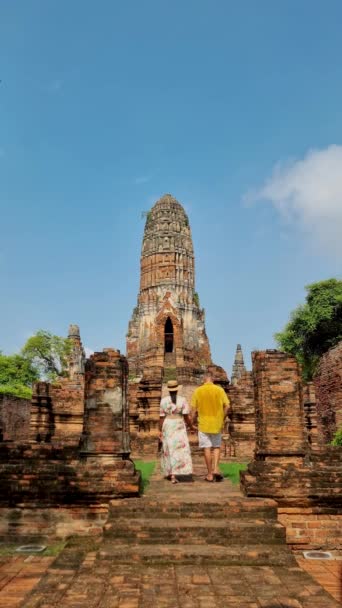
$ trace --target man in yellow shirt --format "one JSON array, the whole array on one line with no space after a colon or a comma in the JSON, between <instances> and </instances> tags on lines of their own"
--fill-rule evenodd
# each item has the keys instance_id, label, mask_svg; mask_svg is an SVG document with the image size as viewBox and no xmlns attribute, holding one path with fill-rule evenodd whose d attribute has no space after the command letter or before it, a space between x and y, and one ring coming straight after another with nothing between
<instances>
[{"instance_id":1,"label":"man in yellow shirt","mask_svg":"<svg viewBox=\"0 0 342 608\"><path fill-rule=\"evenodd\" d=\"M191 404L194 411L193 423L198 419L198 429L199 447L204 450L204 456L208 472L205 478L207 482L222 481L223 477L220 473L218 468L220 456L222 427L229 408L229 400L224 390L219 386L214 384L212 374L207 372L204 379L204 384L196 389L193 394Z\"/></svg>"}]
</instances>

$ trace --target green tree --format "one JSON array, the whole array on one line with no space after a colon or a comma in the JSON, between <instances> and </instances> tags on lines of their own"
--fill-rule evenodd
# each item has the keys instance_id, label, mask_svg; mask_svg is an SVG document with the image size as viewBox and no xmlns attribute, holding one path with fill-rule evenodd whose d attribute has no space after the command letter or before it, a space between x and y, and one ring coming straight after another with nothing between
<instances>
[{"instance_id":1,"label":"green tree","mask_svg":"<svg viewBox=\"0 0 342 608\"><path fill-rule=\"evenodd\" d=\"M36 334L32 336L28 339L21 352L22 356L31 362L32 366L37 369L40 377L51 381L55 380L58 376L63 376L66 372L68 356L71 350L72 344L69 339L54 335L47 331L43 330L39 330Z\"/></svg>"},{"instance_id":2,"label":"green tree","mask_svg":"<svg viewBox=\"0 0 342 608\"><path fill-rule=\"evenodd\" d=\"M0 352L0 393L12 394L19 397L30 398L32 394L32 383L39 379L39 375L38 371L29 360L24 357L17 354L13 355L5 355Z\"/></svg>"},{"instance_id":3,"label":"green tree","mask_svg":"<svg viewBox=\"0 0 342 608\"><path fill-rule=\"evenodd\" d=\"M294 355L301 364L303 369L303 376L305 380L311 380L314 374L319 360L322 354L342 340L342 280L330 279L312 284L306 287L307 292L306 303L298 307L292 312L290 320L282 332L275 334L275 338L279 347L284 351Z\"/></svg>"}]
</instances>

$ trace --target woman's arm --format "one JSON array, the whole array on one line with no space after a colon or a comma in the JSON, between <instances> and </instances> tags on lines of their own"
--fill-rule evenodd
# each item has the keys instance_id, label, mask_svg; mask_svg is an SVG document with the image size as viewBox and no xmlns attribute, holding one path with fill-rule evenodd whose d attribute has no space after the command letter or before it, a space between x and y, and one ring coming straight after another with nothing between
<instances>
[{"instance_id":1,"label":"woman's arm","mask_svg":"<svg viewBox=\"0 0 342 608\"><path fill-rule=\"evenodd\" d=\"M191 430L195 430L195 427L193 426L191 418L189 414L185 414L183 417L187 428Z\"/></svg>"}]
</instances>

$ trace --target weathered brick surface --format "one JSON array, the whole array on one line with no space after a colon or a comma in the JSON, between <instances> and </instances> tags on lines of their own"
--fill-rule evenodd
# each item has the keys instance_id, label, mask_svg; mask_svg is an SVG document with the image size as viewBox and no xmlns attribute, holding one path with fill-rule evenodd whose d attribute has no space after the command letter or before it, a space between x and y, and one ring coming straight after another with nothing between
<instances>
[{"instance_id":1,"label":"weathered brick surface","mask_svg":"<svg viewBox=\"0 0 342 608\"><path fill-rule=\"evenodd\" d=\"M0 394L0 440L9 441L18 441L27 438L29 432L30 416L31 400L16 397L12 395Z\"/></svg>"},{"instance_id":2,"label":"weathered brick surface","mask_svg":"<svg viewBox=\"0 0 342 608\"><path fill-rule=\"evenodd\" d=\"M142 454L147 453L151 453L156 454L158 442L160 402L162 394L163 369L160 367L152 366L145 369L143 376L139 382L129 382L130 424L131 442L133 452Z\"/></svg>"},{"instance_id":3,"label":"weathered brick surface","mask_svg":"<svg viewBox=\"0 0 342 608\"><path fill-rule=\"evenodd\" d=\"M337 608L338 604L328 593L341 600L340 588L324 575L317 561L311 574L319 579L318 583L297 564L285 543L283 527L276 521L276 505L274 501L242 498L228 481L208 487L197 475L204 472L202 463L200 472L196 465L195 483L175 487L156 474L150 485L146 498L111 502L111 518L103 537L71 538L55 559L35 556L23 557L0 557L0 608L77 608L147 608L225 608L232 606L242 608ZM178 541L191 530L194 536L192 545ZM330 573L338 577L340 572L339 562L330 563ZM216 536L220 527L223 536ZM257 536L258 544L251 544ZM219 544L212 542L217 537Z\"/></svg>"},{"instance_id":4,"label":"weathered brick surface","mask_svg":"<svg viewBox=\"0 0 342 608\"><path fill-rule=\"evenodd\" d=\"M252 460L255 448L255 412L254 389L253 376L251 372L242 371L228 390L228 394L231 401L231 417L226 429L227 433L227 441L229 449L229 455L236 457L241 460Z\"/></svg>"},{"instance_id":5,"label":"weathered brick surface","mask_svg":"<svg viewBox=\"0 0 342 608\"><path fill-rule=\"evenodd\" d=\"M253 369L255 386L256 428L256 449L255 458L242 475L242 487L248 496L267 496L275 498L281 507L288 506L307 507L316 506L333 508L335 514L341 513L342 475L342 449L332 447L316 452L311 450L306 433L303 408L302 391L298 366L294 358L275 351L253 352Z\"/></svg>"},{"instance_id":6,"label":"weathered brick surface","mask_svg":"<svg viewBox=\"0 0 342 608\"><path fill-rule=\"evenodd\" d=\"M64 537L71 533L83 533L98 534L102 532L103 514L110 499L114 497L138 495L140 487L140 477L130 459L129 424L127 393L127 382L128 368L126 359L115 349L107 349L90 357L85 368L79 339L75 326L71 327L76 340L69 364L69 375L55 385L40 383L36 386L32 402L29 438L25 442L0 442L0 510L2 514L1 535L6 536L20 536L53 534Z\"/></svg>"},{"instance_id":7,"label":"weathered brick surface","mask_svg":"<svg viewBox=\"0 0 342 608\"><path fill-rule=\"evenodd\" d=\"M108 516L108 508L107 504L91 505L69 505L62 504L45 508L38 503L29 505L11 508L0 506L0 537L4 540L12 541L16 539L26 542L37 542L37 539L64 539L73 535L86 536L100 536Z\"/></svg>"},{"instance_id":8,"label":"weathered brick surface","mask_svg":"<svg viewBox=\"0 0 342 608\"><path fill-rule=\"evenodd\" d=\"M32 441L53 441L55 446L78 446L83 428L84 402L84 375L85 357L78 326L72 325L69 328L69 339L72 345L68 363L68 376L59 378L55 383L39 382L34 387L31 407L30 430L30 437Z\"/></svg>"},{"instance_id":9,"label":"weathered brick surface","mask_svg":"<svg viewBox=\"0 0 342 608\"><path fill-rule=\"evenodd\" d=\"M170 195L164 195L153 207L147 215L141 257L141 265L140 288L137 306L134 311L129 326L127 340L127 355L131 374L140 376L146 367L153 366L164 367L166 354L171 367L200 368L211 363L209 343L206 335L204 310L200 308L197 295L194 290L194 256L192 240L188 217L180 203ZM170 348L165 348L168 339ZM166 327L168 321L171 334Z\"/></svg>"},{"instance_id":10,"label":"weathered brick surface","mask_svg":"<svg viewBox=\"0 0 342 608\"><path fill-rule=\"evenodd\" d=\"M306 437L304 430L304 414L302 400L302 390L300 370L296 358L274 350L252 352L253 371L255 392L256 440L256 457L282 456L303 456L307 448Z\"/></svg>"},{"instance_id":11,"label":"weathered brick surface","mask_svg":"<svg viewBox=\"0 0 342 608\"><path fill-rule=\"evenodd\" d=\"M294 506L290 507L278 507L278 520L286 527L286 539L288 544L296 550L303 549L320 549L340 552L342 548L342 514L340 508L318 507L305 507Z\"/></svg>"},{"instance_id":12,"label":"weathered brick surface","mask_svg":"<svg viewBox=\"0 0 342 608\"><path fill-rule=\"evenodd\" d=\"M342 341L337 345L322 356L314 380L316 392L319 433L322 436L325 443L329 443L337 429L342 427Z\"/></svg>"},{"instance_id":13,"label":"weathered brick surface","mask_svg":"<svg viewBox=\"0 0 342 608\"><path fill-rule=\"evenodd\" d=\"M120 355L120 351L107 348L101 353L94 353L88 361L86 366L85 409L84 424L81 448L81 453L87 457L95 455L129 454L130 449L129 440L129 425L127 401L127 386L128 366L125 357Z\"/></svg>"}]
</instances>

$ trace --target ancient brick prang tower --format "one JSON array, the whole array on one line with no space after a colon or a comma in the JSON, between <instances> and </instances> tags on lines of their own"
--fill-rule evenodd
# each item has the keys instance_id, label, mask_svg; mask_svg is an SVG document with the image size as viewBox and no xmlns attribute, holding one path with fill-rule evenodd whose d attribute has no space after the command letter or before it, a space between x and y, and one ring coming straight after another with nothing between
<instances>
[{"instance_id":1,"label":"ancient brick prang tower","mask_svg":"<svg viewBox=\"0 0 342 608\"><path fill-rule=\"evenodd\" d=\"M130 375L140 376L146 368L155 367L176 371L179 380L184 380L185 370L202 370L211 363L210 347L205 329L204 310L200 308L198 296L195 289L194 253L189 220L181 204L168 193L159 200L147 214L142 247L140 288L137 306L134 310L129 326L127 338L127 353Z\"/></svg>"},{"instance_id":2,"label":"ancient brick prang tower","mask_svg":"<svg viewBox=\"0 0 342 608\"><path fill-rule=\"evenodd\" d=\"M243 354L241 345L239 343L237 346L232 372L231 381L232 385L236 385L240 379L244 374L246 372L246 368L244 362Z\"/></svg>"}]
</instances>

